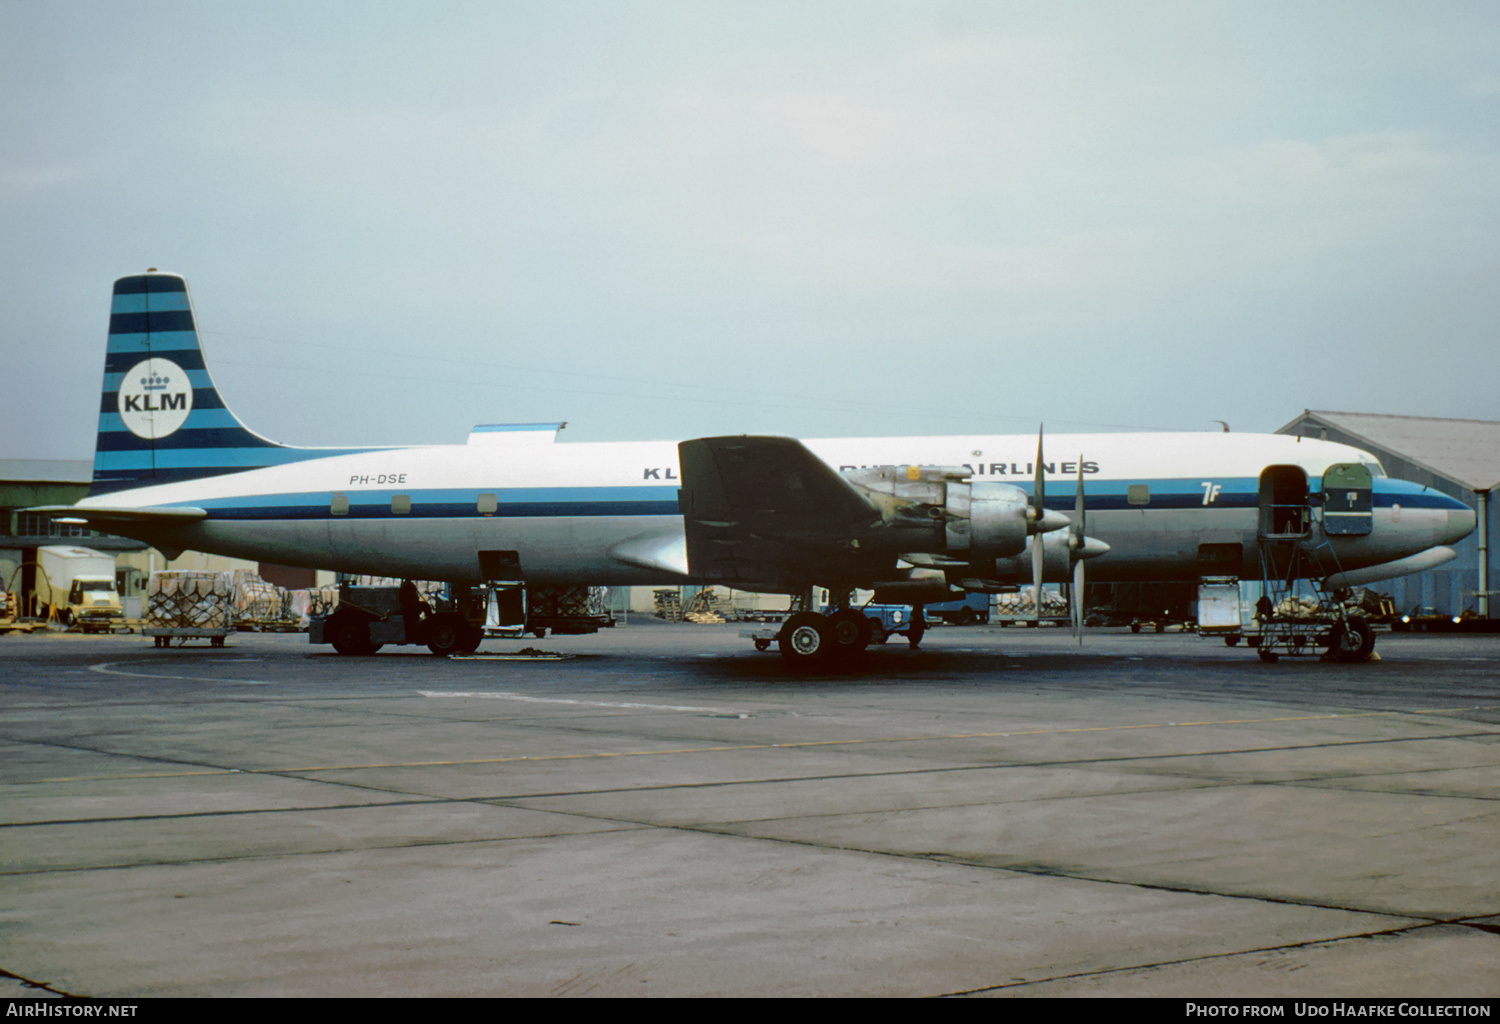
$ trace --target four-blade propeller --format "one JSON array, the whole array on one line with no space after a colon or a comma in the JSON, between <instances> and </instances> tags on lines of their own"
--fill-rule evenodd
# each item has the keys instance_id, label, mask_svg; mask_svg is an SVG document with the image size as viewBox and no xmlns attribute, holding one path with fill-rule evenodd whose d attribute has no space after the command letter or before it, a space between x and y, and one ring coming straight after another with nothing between
<instances>
[{"instance_id":1,"label":"four-blade propeller","mask_svg":"<svg viewBox=\"0 0 1500 1024\"><path fill-rule=\"evenodd\" d=\"M1079 454L1074 509L1069 526L1067 541L1069 560L1072 565L1072 580L1070 590L1070 618L1075 635L1082 644L1086 575L1084 565L1085 560L1107 553L1110 545L1086 535L1086 511L1083 456ZM1066 518L1055 512L1049 513L1044 508L1045 486L1043 448L1043 428L1039 428L1037 451L1033 477L1032 500L1029 517L1034 527L1032 545L1032 578L1036 613L1035 624L1040 625L1042 601L1042 585L1045 555L1041 534L1047 531L1048 519Z\"/></svg>"}]
</instances>

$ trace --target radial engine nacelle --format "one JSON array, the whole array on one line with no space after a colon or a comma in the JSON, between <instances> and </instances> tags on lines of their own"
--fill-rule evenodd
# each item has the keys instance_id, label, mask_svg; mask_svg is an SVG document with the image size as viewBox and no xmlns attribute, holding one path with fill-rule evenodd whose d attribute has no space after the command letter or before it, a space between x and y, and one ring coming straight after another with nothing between
<instances>
[{"instance_id":1,"label":"radial engine nacelle","mask_svg":"<svg viewBox=\"0 0 1500 1024\"><path fill-rule=\"evenodd\" d=\"M950 558L984 565L1025 552L1029 536L1061 530L1070 524L1067 515L1045 509L1039 519L1027 494L1013 485L993 483L973 483L968 467L907 466L870 468L848 471L840 474L878 509L885 524L902 527L906 550L922 550L911 542L910 527L928 525L930 545L922 545L929 551L946 553Z\"/></svg>"}]
</instances>

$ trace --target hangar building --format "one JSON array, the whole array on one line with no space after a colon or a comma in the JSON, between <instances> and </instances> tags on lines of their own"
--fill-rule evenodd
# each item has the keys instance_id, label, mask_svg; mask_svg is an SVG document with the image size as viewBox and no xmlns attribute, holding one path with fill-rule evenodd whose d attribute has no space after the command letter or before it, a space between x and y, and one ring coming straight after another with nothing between
<instances>
[{"instance_id":1,"label":"hangar building","mask_svg":"<svg viewBox=\"0 0 1500 1024\"><path fill-rule=\"evenodd\" d=\"M1374 453L1389 476L1423 484L1468 504L1479 513L1479 528L1455 547L1457 558L1439 568L1374 584L1372 588L1390 593L1399 612L1431 609L1441 615L1459 615L1468 610L1490 619L1489 593L1495 587L1488 538L1494 536L1497 515L1490 495L1500 479L1500 422L1490 421L1306 410L1276 432L1343 443Z\"/></svg>"},{"instance_id":2,"label":"hangar building","mask_svg":"<svg viewBox=\"0 0 1500 1024\"><path fill-rule=\"evenodd\" d=\"M84 545L115 555L144 550L146 545L138 541L102 534L80 525L64 524L35 514L17 513L18 509L41 504L73 504L87 493L92 473L92 462L79 460L28 460L0 459L0 589L13 592L25 599L35 590L36 548L45 545Z\"/></svg>"},{"instance_id":3,"label":"hangar building","mask_svg":"<svg viewBox=\"0 0 1500 1024\"><path fill-rule=\"evenodd\" d=\"M20 509L38 505L73 505L88 493L93 471L92 460L46 460L0 459L0 590L15 593L22 615L37 614L34 599L37 583L37 548L45 546L82 546L115 556L117 585L129 617L136 617L150 570L157 568L230 570L244 568L259 571L263 578L291 589L315 585L316 574L307 570L188 552L176 561L168 562L141 541L102 533L83 525L65 523Z\"/></svg>"}]
</instances>

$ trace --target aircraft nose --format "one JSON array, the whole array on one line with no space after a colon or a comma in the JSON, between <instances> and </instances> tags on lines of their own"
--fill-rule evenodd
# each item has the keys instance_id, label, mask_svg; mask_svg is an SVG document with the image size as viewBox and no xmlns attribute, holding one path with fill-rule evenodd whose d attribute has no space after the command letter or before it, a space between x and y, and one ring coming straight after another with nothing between
<instances>
[{"instance_id":1,"label":"aircraft nose","mask_svg":"<svg viewBox=\"0 0 1500 1024\"><path fill-rule=\"evenodd\" d=\"M1475 530L1477 523L1477 516L1473 509L1465 507L1461 509L1451 509L1447 511L1446 527L1442 530L1442 539L1440 543L1445 545L1455 543Z\"/></svg>"}]
</instances>

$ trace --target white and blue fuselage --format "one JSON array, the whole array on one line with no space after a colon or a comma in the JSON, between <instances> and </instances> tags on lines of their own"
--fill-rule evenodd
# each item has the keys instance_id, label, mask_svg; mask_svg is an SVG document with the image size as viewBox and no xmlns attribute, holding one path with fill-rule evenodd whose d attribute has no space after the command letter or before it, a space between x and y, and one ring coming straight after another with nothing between
<instances>
[{"instance_id":1,"label":"white and blue fuselage","mask_svg":"<svg viewBox=\"0 0 1500 1024\"><path fill-rule=\"evenodd\" d=\"M412 447L333 455L206 478L113 492L78 504L86 507L202 508L207 517L185 524L140 524L167 545L257 560L397 577L477 582L482 576L476 551L519 551L528 581L550 584L674 584L694 581L682 553L683 523L678 507L679 473L676 442L554 443L552 428L475 432L467 445ZM1313 487L1332 464L1376 462L1369 454L1339 444L1285 436L1217 433L1049 435L1048 449L1079 454L1052 459L1044 466L1046 506L1068 514L1074 507L1076 477L1082 462L1089 534L1111 547L1090 565L1091 582L1193 579L1198 573L1201 543L1242 544L1248 560L1258 537L1260 476L1268 465L1299 465ZM834 470L890 465L968 466L975 486L1010 485L1031 493L1036 439L1022 435L823 439L802 442ZM1467 506L1426 487L1377 475L1373 478L1372 529L1364 536L1333 538L1342 569L1383 564L1455 540L1473 530L1474 514Z\"/></svg>"},{"instance_id":2,"label":"white and blue fuselage","mask_svg":"<svg viewBox=\"0 0 1500 1024\"><path fill-rule=\"evenodd\" d=\"M44 511L80 516L108 531L140 538L166 551L190 549L260 561L374 575L465 582L486 579L481 552L510 554L528 582L542 584L673 584L708 580L688 565L679 495L682 478L677 442L557 443L558 424L477 427L463 445L368 449L308 449L277 444L247 429L225 405L208 374L184 278L154 272L121 278L114 285L91 495L71 509ZM1191 579L1200 574L1202 546L1239 546L1240 573L1257 575L1267 467L1299 467L1311 494L1331 465L1360 463L1372 470L1367 531L1328 538L1339 569L1384 565L1453 542L1474 529L1473 511L1439 492L1383 476L1372 456L1347 446L1286 436L1211 433L1049 435L1042 475L1047 509L1072 514L1081 477L1089 536L1109 546L1088 568L1094 582ZM1027 435L815 439L802 444L838 474L885 466L965 467L975 498L1004 486L1032 493L1036 449ZM769 578L756 581L760 589L798 589L810 580Z\"/></svg>"}]
</instances>

